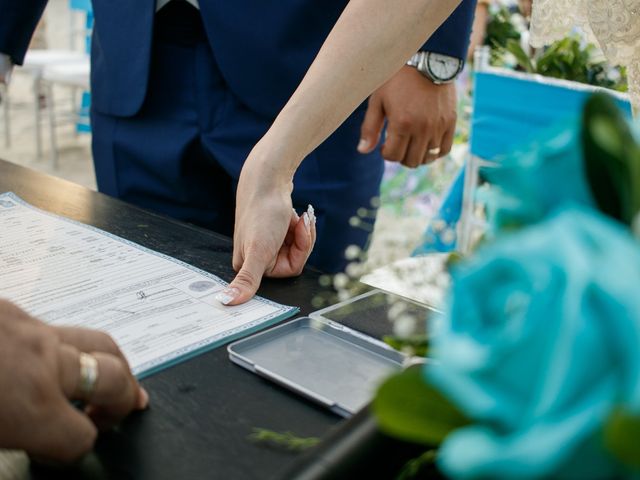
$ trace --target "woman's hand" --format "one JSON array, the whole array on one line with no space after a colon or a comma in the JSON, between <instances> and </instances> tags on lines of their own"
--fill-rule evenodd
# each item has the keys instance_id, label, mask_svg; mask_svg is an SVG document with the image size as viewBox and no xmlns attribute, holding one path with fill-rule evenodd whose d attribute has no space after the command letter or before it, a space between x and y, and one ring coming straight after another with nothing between
<instances>
[{"instance_id":1,"label":"woman's hand","mask_svg":"<svg viewBox=\"0 0 640 480\"><path fill-rule=\"evenodd\" d=\"M277 167L278 162L271 160L272 156L258 154L259 146L257 146L246 161L241 174L238 186L234 236L233 266L238 274L226 290L217 295L217 300L226 305L236 305L246 302L254 296L259 287L263 276L278 278L296 276L301 273L315 243L316 238L315 215L311 206L300 216L293 210L291 198L292 188L292 173Z\"/></svg>"}]
</instances>

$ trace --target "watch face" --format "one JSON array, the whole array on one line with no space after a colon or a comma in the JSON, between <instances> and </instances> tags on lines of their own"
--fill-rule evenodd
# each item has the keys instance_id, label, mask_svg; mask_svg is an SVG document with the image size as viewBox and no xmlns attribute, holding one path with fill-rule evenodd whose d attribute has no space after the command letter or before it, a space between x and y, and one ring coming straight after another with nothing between
<instances>
[{"instance_id":1,"label":"watch face","mask_svg":"<svg viewBox=\"0 0 640 480\"><path fill-rule=\"evenodd\" d=\"M449 81L456 77L459 71L461 63L459 59L452 57L435 53L429 53L427 61L427 66L431 75L435 80L442 81Z\"/></svg>"}]
</instances>

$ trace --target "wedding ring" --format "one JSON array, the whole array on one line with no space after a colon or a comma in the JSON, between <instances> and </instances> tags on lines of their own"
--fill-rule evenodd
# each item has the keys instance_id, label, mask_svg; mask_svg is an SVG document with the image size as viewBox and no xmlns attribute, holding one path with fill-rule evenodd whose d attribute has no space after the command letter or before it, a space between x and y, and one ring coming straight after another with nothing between
<instances>
[{"instance_id":1,"label":"wedding ring","mask_svg":"<svg viewBox=\"0 0 640 480\"><path fill-rule=\"evenodd\" d=\"M82 398L86 400L90 399L95 389L98 378L98 363L95 357L86 353L80 353L79 357L80 367L80 374L78 390Z\"/></svg>"},{"instance_id":2,"label":"wedding ring","mask_svg":"<svg viewBox=\"0 0 640 480\"><path fill-rule=\"evenodd\" d=\"M441 151L441 149L440 147L436 147L428 150L428 154L431 155L436 156L434 155L439 155Z\"/></svg>"}]
</instances>

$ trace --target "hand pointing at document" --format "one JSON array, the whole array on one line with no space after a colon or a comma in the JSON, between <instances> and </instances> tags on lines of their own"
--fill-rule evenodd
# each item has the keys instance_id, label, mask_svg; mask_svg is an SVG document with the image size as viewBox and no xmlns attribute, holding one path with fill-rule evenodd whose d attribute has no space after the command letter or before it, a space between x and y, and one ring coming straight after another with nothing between
<instances>
[{"instance_id":1,"label":"hand pointing at document","mask_svg":"<svg viewBox=\"0 0 640 480\"><path fill-rule=\"evenodd\" d=\"M254 296L260 285L262 277L282 278L300 275L316 241L316 222L312 205L299 216L292 208L291 194L293 187L292 176L283 170L279 171L264 167L263 156L257 153L261 148L258 144L245 163L238 186L234 241L233 268L238 273L228 288L216 297L224 305L234 305L246 302Z\"/></svg>"}]
</instances>

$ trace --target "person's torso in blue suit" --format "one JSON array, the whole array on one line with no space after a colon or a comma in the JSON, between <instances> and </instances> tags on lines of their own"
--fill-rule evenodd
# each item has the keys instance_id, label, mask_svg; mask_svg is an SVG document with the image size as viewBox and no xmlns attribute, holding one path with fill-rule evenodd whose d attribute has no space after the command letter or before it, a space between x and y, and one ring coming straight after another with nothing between
<instances>
[{"instance_id":1,"label":"person's torso in blue suit","mask_svg":"<svg viewBox=\"0 0 640 480\"><path fill-rule=\"evenodd\" d=\"M301 80L323 42L348 2L344 0L236 0L232 1L212 0L200 0L202 15L215 57L226 80L235 93L260 114L273 116L279 111ZM122 116L132 115L139 109L144 98L149 64L156 0L93 0L95 23L93 54L93 104L102 112ZM22 62L31 35L47 0L0 0L0 52L10 54L18 65ZM464 0L459 8L424 47L429 50L465 58L476 0Z\"/></svg>"},{"instance_id":2,"label":"person's torso in blue suit","mask_svg":"<svg viewBox=\"0 0 640 480\"><path fill-rule=\"evenodd\" d=\"M223 228L203 211L234 207L231 199L221 208L218 199L207 197L207 185L190 185L189 181L218 174L211 165L200 165L210 159L228 175L230 197L241 166L252 146L265 131L296 88L347 3L343 0L233 0L200 0L201 18L206 32L208 64L199 64L198 55L192 61L216 72L202 92L220 89L220 95L200 96L191 107L188 94L178 95L174 90L188 90L190 84L183 81L191 71L191 50L166 50L160 59L154 37L156 0L93 0L95 22L92 49L92 101L94 128L94 156L99 187L104 192L177 217L229 232L234 216L225 215L230 228ZM382 159L379 153L360 155L356 151L364 108L359 108L344 125L304 162L295 179L294 205L301 209L313 201L319 216L319 239L314 262L330 271L343 266L342 253L348 244L365 245L368 233L349 228L349 218L377 194L382 173ZM10 54L16 63L21 63L32 32L47 0L0 0L0 52ZM464 0L462 4L424 47L429 50L465 58L476 0ZM193 120L203 103L212 103L210 110L218 112L215 121ZM198 157L191 145L196 139L203 145L205 161L190 161L187 157ZM194 75L192 84L204 83L206 75ZM173 83L163 82L162 76L176 76ZM182 119L172 124L166 123L168 117Z\"/></svg>"}]
</instances>

